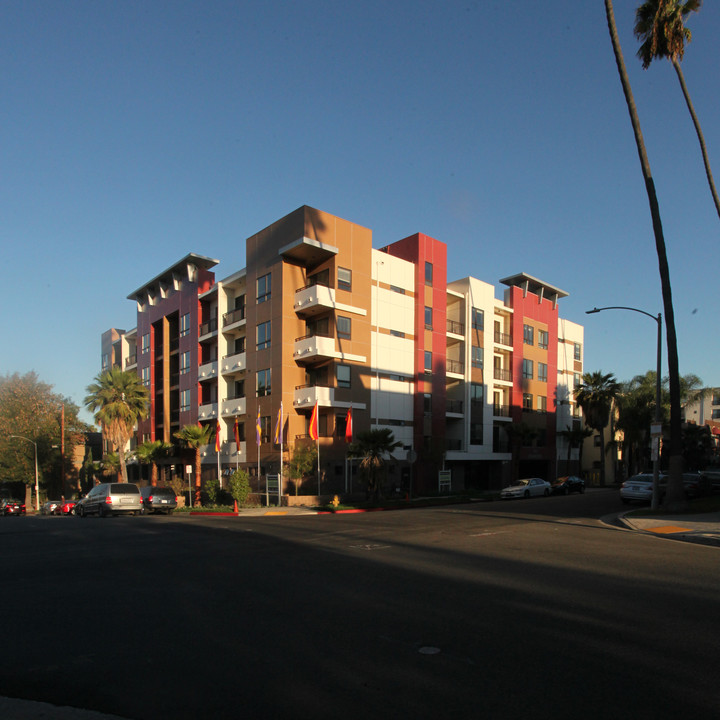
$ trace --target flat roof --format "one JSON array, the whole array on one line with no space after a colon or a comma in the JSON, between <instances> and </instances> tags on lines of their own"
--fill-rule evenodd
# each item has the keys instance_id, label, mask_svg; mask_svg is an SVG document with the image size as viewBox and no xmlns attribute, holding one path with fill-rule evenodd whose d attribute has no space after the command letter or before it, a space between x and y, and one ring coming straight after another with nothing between
<instances>
[{"instance_id":1,"label":"flat roof","mask_svg":"<svg viewBox=\"0 0 720 720\"><path fill-rule=\"evenodd\" d=\"M168 282L172 281L173 274L180 270L184 274L188 264L192 264L205 269L213 268L220 261L194 253L190 253L150 280L128 295L126 299L135 300L139 296L143 294L150 288L156 285L162 281Z\"/></svg>"}]
</instances>

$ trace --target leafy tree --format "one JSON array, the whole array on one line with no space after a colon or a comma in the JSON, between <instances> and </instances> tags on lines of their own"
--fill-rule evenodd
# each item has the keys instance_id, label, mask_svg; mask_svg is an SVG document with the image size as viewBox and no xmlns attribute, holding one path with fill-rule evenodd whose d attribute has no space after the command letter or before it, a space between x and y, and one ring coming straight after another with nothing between
<instances>
[{"instance_id":1,"label":"leafy tree","mask_svg":"<svg viewBox=\"0 0 720 720\"><path fill-rule=\"evenodd\" d=\"M295 488L295 495L299 495L299 488L305 478L313 474L317 467L317 449L315 445L305 445L297 444L294 448L292 456L286 466L288 476L294 480Z\"/></svg>"},{"instance_id":2,"label":"leafy tree","mask_svg":"<svg viewBox=\"0 0 720 720\"><path fill-rule=\"evenodd\" d=\"M361 458L360 468L366 475L368 482L368 492L376 501L380 498L381 485L380 487L381 472L385 464L385 456L389 456L396 448L401 447L402 443L395 441L392 431L388 428L374 428L358 434L357 440L349 446L349 456Z\"/></svg>"},{"instance_id":3,"label":"leafy tree","mask_svg":"<svg viewBox=\"0 0 720 720\"><path fill-rule=\"evenodd\" d=\"M605 464L606 443L604 429L608 425L613 402L619 391L619 385L612 373L603 374L601 370L590 373L585 373L582 378L583 381L579 387L575 389L575 397L582 409L586 425L599 433L601 440L601 484L605 485L606 481Z\"/></svg>"},{"instance_id":4,"label":"leafy tree","mask_svg":"<svg viewBox=\"0 0 720 720\"><path fill-rule=\"evenodd\" d=\"M632 125L649 203L653 226L662 292L666 328L671 406L669 451L670 459L670 470L665 505L674 511L680 511L686 507L682 475L681 434L681 415L678 350L669 268L664 236L657 197L637 111L619 41L614 15L612 0L605 0L605 6L609 32L618 70Z\"/></svg>"},{"instance_id":5,"label":"leafy tree","mask_svg":"<svg viewBox=\"0 0 720 720\"><path fill-rule=\"evenodd\" d=\"M538 434L538 429L524 422L515 422L505 426L505 431L509 438L512 457L512 480L516 482L519 478L520 459L522 447L528 445Z\"/></svg>"},{"instance_id":6,"label":"leafy tree","mask_svg":"<svg viewBox=\"0 0 720 720\"><path fill-rule=\"evenodd\" d=\"M35 451L30 442L14 436L21 436L37 444L38 469L41 486L59 486L63 473L60 446L64 443L66 460L72 457L75 445L82 439L83 434L93 429L78 418L78 407L68 398L54 392L52 386L39 380L36 372L29 372L23 375L17 373L0 376L0 477L7 482L23 482L26 487L26 502L29 506L35 479ZM63 428L61 420L64 407L64 438L60 439Z\"/></svg>"},{"instance_id":7,"label":"leafy tree","mask_svg":"<svg viewBox=\"0 0 720 720\"><path fill-rule=\"evenodd\" d=\"M637 55L642 62L643 68L648 69L654 59L669 59L677 75L685 101L691 116L699 142L708 182L718 216L720 216L720 199L716 190L711 170L704 137L698 118L691 100L681 67L685 46L692 38L691 31L683 24L691 12L698 12L702 4L702 0L647 0L636 11L634 34L641 42Z\"/></svg>"},{"instance_id":8,"label":"leafy tree","mask_svg":"<svg viewBox=\"0 0 720 720\"><path fill-rule=\"evenodd\" d=\"M238 469L229 477L229 484L230 492L233 498L241 507L247 504L251 490L248 473L244 470Z\"/></svg>"},{"instance_id":9,"label":"leafy tree","mask_svg":"<svg viewBox=\"0 0 720 720\"><path fill-rule=\"evenodd\" d=\"M158 465L160 461L168 457L173 450L173 445L160 440L154 441L146 441L136 447L135 455L142 464L151 464L151 486L157 486L158 482Z\"/></svg>"},{"instance_id":10,"label":"leafy tree","mask_svg":"<svg viewBox=\"0 0 720 720\"><path fill-rule=\"evenodd\" d=\"M175 433L175 437L180 440L183 445L194 450L195 460L195 496L194 505L197 506L201 505L201 448L209 443L214 431L211 425L198 425L190 424L185 426L179 431Z\"/></svg>"},{"instance_id":11,"label":"leafy tree","mask_svg":"<svg viewBox=\"0 0 720 720\"><path fill-rule=\"evenodd\" d=\"M217 505L217 498L219 489L219 480L214 477L207 479L204 484L205 493L206 493L209 505L213 506Z\"/></svg>"},{"instance_id":12,"label":"leafy tree","mask_svg":"<svg viewBox=\"0 0 720 720\"><path fill-rule=\"evenodd\" d=\"M135 372L113 368L99 374L91 384L86 388L87 394L84 400L85 406L92 412L104 435L117 449L120 465L122 483L128 481L125 453L125 446L132 437L137 422L148 415L149 392Z\"/></svg>"}]
</instances>

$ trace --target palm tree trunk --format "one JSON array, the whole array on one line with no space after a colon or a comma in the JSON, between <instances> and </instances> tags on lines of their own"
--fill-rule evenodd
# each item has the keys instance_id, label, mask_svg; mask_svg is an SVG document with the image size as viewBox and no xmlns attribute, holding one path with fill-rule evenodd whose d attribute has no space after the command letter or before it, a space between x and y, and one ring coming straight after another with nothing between
<instances>
[{"instance_id":1,"label":"palm tree trunk","mask_svg":"<svg viewBox=\"0 0 720 720\"><path fill-rule=\"evenodd\" d=\"M124 446L121 442L118 446L118 457L120 462L121 476L121 482L126 483L128 482L127 470L125 456Z\"/></svg>"},{"instance_id":2,"label":"palm tree trunk","mask_svg":"<svg viewBox=\"0 0 720 720\"><path fill-rule=\"evenodd\" d=\"M194 506L201 506L201 452L199 446L195 451L195 493Z\"/></svg>"},{"instance_id":3,"label":"palm tree trunk","mask_svg":"<svg viewBox=\"0 0 720 720\"><path fill-rule=\"evenodd\" d=\"M720 199L716 190L710 166L703 133L692 103L689 94L679 62L674 58L672 58L672 63L678 77L685 100L693 122L700 145L707 178L718 215L720 218Z\"/></svg>"},{"instance_id":4,"label":"palm tree trunk","mask_svg":"<svg viewBox=\"0 0 720 720\"><path fill-rule=\"evenodd\" d=\"M669 475L665 506L675 511L683 509L686 504L682 479L682 464L679 367L676 335L669 268L657 197L643 138L638 115L620 45L611 0L605 0L607 20L616 61L634 133L649 202L657 251L665 317L668 355L668 365L671 409L669 453Z\"/></svg>"}]
</instances>

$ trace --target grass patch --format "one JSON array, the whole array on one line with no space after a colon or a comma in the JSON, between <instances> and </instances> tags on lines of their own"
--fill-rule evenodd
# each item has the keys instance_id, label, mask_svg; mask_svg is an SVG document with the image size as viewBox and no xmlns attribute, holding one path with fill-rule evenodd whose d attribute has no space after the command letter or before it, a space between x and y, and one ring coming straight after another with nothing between
<instances>
[{"instance_id":1,"label":"grass patch","mask_svg":"<svg viewBox=\"0 0 720 720\"><path fill-rule=\"evenodd\" d=\"M706 514L720 512L720 494L710 496L692 499L688 501L688 509L682 512L683 515L702 514ZM667 515L676 515L679 513L669 513L662 506L656 510L646 507L628 513L629 515L637 517L659 517Z\"/></svg>"}]
</instances>

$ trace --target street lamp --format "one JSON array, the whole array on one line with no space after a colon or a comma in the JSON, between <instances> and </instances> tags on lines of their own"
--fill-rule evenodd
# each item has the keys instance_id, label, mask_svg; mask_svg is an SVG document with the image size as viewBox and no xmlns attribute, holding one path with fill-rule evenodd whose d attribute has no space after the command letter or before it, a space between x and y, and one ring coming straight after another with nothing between
<instances>
[{"instance_id":1,"label":"street lamp","mask_svg":"<svg viewBox=\"0 0 720 720\"><path fill-rule=\"evenodd\" d=\"M586 314L592 314L607 310L626 310L636 312L651 318L657 323L657 357L656 380L656 397L655 420L654 426L651 431L653 446L653 486L651 508L657 509L659 502L659 439L662 434L661 399L661 362L662 354L661 350L662 336L662 314L658 312L657 316L637 308L624 306L610 306L586 311Z\"/></svg>"},{"instance_id":2,"label":"street lamp","mask_svg":"<svg viewBox=\"0 0 720 720\"><path fill-rule=\"evenodd\" d=\"M39 481L38 470L37 447L37 443L29 438L24 436L16 435L10 435L9 438L16 438L23 439L33 444L34 448L35 472L35 482L36 504L36 511L40 512L39 511Z\"/></svg>"}]
</instances>

